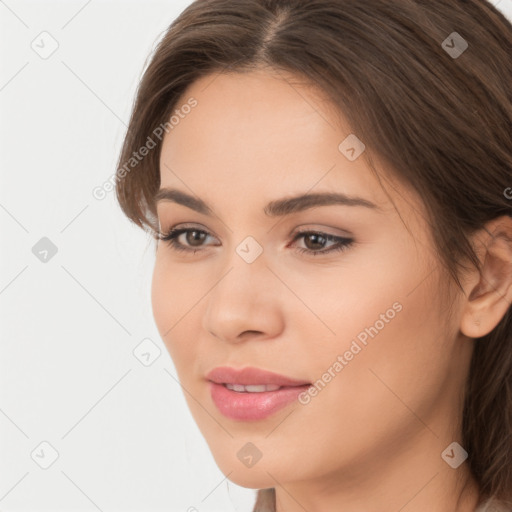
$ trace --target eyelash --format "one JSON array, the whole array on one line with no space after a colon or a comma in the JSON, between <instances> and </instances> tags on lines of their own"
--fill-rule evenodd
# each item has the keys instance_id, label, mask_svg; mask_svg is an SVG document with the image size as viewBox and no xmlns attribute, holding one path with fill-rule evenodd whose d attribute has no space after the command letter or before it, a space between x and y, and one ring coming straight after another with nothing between
<instances>
[{"instance_id":1,"label":"eyelash","mask_svg":"<svg viewBox=\"0 0 512 512\"><path fill-rule=\"evenodd\" d=\"M318 231L303 231L297 233L292 242L294 242L307 235L315 235L320 236L327 241L335 241L338 243L334 247L327 250L314 251L310 249L296 248L297 251L302 254L306 253L315 256L319 254L328 254L345 251L354 243L354 239L336 236ZM157 239L168 243L169 246L174 250L179 252L196 253L202 249L191 249L178 242L177 239L182 233L194 232L203 233L207 235L211 235L206 231L195 228L172 228L165 234L158 234Z\"/></svg>"}]
</instances>

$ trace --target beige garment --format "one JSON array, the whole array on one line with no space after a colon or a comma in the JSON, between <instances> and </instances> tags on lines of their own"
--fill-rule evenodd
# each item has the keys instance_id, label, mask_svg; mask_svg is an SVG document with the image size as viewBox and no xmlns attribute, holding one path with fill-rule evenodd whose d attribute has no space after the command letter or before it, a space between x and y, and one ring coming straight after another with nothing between
<instances>
[{"instance_id":1,"label":"beige garment","mask_svg":"<svg viewBox=\"0 0 512 512\"><path fill-rule=\"evenodd\" d=\"M512 512L512 508L505 505L501 502L497 500L491 498L486 501L479 507L474 512Z\"/></svg>"}]
</instances>

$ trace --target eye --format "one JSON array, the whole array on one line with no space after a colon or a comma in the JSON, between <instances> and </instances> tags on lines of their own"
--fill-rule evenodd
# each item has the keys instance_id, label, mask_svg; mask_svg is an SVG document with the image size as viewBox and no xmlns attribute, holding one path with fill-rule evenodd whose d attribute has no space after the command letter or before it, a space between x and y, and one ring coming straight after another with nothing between
<instances>
[{"instance_id":1,"label":"eye","mask_svg":"<svg viewBox=\"0 0 512 512\"><path fill-rule=\"evenodd\" d=\"M294 238L294 242L301 238L303 238L307 248L295 248L300 253L310 254L314 256L324 254L332 253L347 250L354 242L354 240L350 238L336 236L318 231L304 231L296 234ZM333 246L326 250L313 250L319 246L320 244L322 249L326 242L335 242Z\"/></svg>"},{"instance_id":2,"label":"eye","mask_svg":"<svg viewBox=\"0 0 512 512\"><path fill-rule=\"evenodd\" d=\"M201 243L206 237L211 235L207 232L196 228L179 228L173 227L164 235L158 233L157 239L168 243L173 250L180 251L190 252L194 253L201 248ZM190 243L192 248L185 245L179 241L179 238L182 234L186 234L185 239L186 243ZM197 250L192 247L198 247Z\"/></svg>"},{"instance_id":3,"label":"eye","mask_svg":"<svg viewBox=\"0 0 512 512\"><path fill-rule=\"evenodd\" d=\"M307 248L296 247L296 249L300 254L304 253L315 256L321 254L326 254L345 250L353 244L354 240L350 238L336 236L318 231L304 231L295 234L292 243L303 238ZM179 228L173 227L165 234L158 234L157 239L168 243L172 249L181 252L190 252L194 254L201 250L203 243L208 236L212 236L207 231L199 229L195 227L188 227ZM335 242L329 249L325 250L324 247L327 242ZM185 235L184 240L180 241L181 235Z\"/></svg>"}]
</instances>

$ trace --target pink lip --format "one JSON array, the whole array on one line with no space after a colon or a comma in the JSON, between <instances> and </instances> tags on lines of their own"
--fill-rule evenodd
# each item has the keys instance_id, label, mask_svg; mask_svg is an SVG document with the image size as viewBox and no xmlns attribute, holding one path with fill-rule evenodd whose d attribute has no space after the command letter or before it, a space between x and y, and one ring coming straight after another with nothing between
<instances>
[{"instance_id":1,"label":"pink lip","mask_svg":"<svg viewBox=\"0 0 512 512\"><path fill-rule=\"evenodd\" d=\"M299 395L309 387L310 383L293 379L274 373L250 367L239 370L227 367L219 367L208 373L207 377L210 381L210 390L212 399L216 406L222 414L231 419L244 421L264 419L290 404L297 399ZM246 392L239 392L227 389L224 383L248 385L269 384L282 386L282 388L275 391L270 391L254 393Z\"/></svg>"},{"instance_id":2,"label":"pink lip","mask_svg":"<svg viewBox=\"0 0 512 512\"><path fill-rule=\"evenodd\" d=\"M270 384L282 386L301 386L310 383L307 381L294 379L268 371L252 367L246 367L241 369L237 369L230 367L216 367L206 375L207 379L220 384L225 383L247 385Z\"/></svg>"}]
</instances>

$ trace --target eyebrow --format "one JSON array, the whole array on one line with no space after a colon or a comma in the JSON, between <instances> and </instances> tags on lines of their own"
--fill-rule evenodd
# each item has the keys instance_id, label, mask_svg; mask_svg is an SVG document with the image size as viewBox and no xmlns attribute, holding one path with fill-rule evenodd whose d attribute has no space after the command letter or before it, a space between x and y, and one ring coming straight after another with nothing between
<instances>
[{"instance_id":1,"label":"eyebrow","mask_svg":"<svg viewBox=\"0 0 512 512\"><path fill-rule=\"evenodd\" d=\"M366 199L341 193L327 192L323 193L306 193L291 197L271 201L264 208L265 215L272 217L276 217L288 215L306 210L315 207L333 205L358 206L376 210L381 210L378 206ZM164 201L173 202L182 205L202 214L210 216L214 216L213 209L205 201L177 189L166 188L162 188L157 191L154 197L155 204Z\"/></svg>"}]
</instances>

